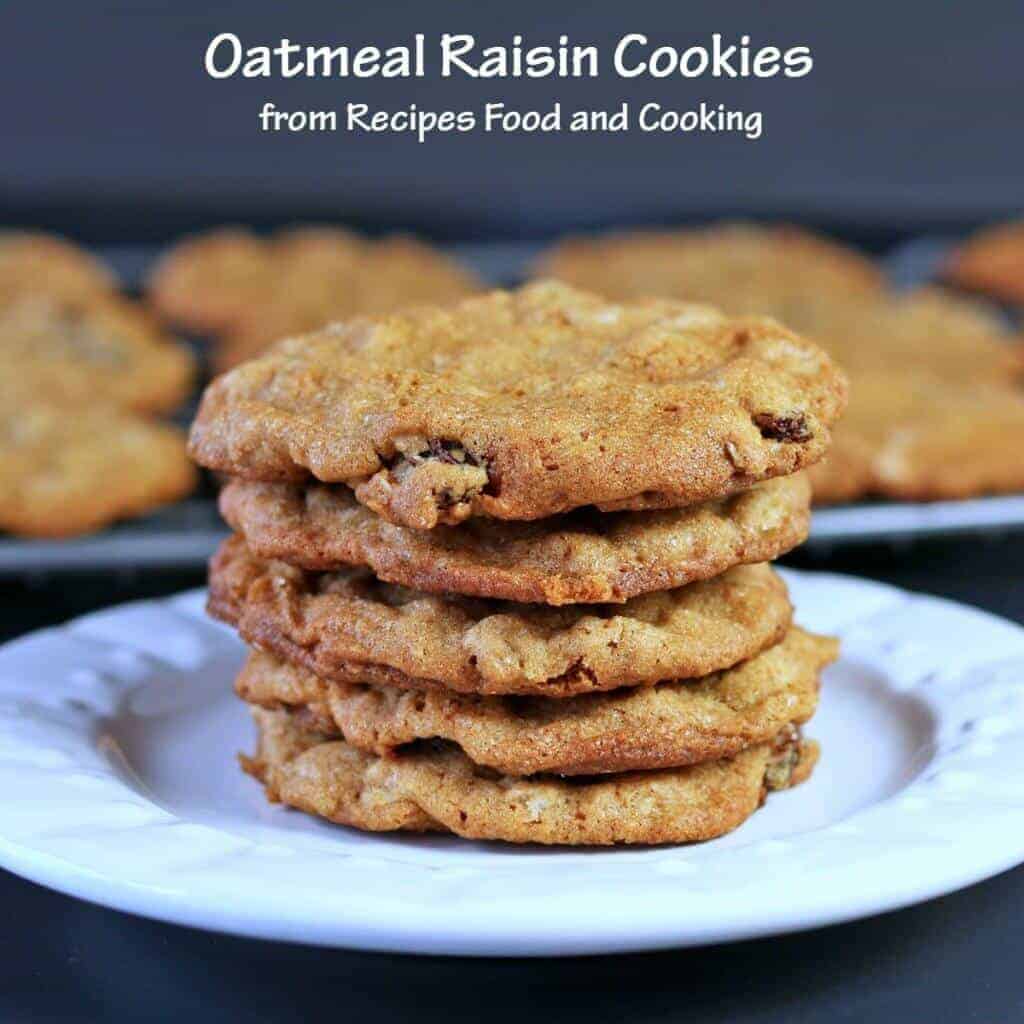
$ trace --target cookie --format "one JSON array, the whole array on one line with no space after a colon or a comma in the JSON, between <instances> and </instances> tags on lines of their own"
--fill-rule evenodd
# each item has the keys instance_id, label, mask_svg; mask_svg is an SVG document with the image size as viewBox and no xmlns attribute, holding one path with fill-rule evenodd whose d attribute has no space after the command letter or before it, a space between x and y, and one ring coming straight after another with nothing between
<instances>
[{"instance_id":1,"label":"cookie","mask_svg":"<svg viewBox=\"0 0 1024 1024\"><path fill-rule=\"evenodd\" d=\"M720 574L735 564L770 561L805 540L809 526L810 485L803 473L762 483L728 499L672 510L607 515L584 509L528 524L476 519L458 526L419 531L390 524L359 504L346 487L231 481L220 494L220 511L254 554L312 570L330 570L352 565L369 567L379 579L420 590L555 605L589 602L621 602L642 593L672 588Z\"/></svg>"},{"instance_id":2,"label":"cookie","mask_svg":"<svg viewBox=\"0 0 1024 1024\"><path fill-rule=\"evenodd\" d=\"M1024 220L991 225L979 231L952 252L943 271L943 278L961 287L984 293L1012 304L1024 304Z\"/></svg>"},{"instance_id":3,"label":"cookie","mask_svg":"<svg viewBox=\"0 0 1024 1024\"><path fill-rule=\"evenodd\" d=\"M41 233L16 231L0 231L0 306L27 295L43 294L58 299L82 301L108 297L117 290L117 282L111 270L84 250L58 236Z\"/></svg>"},{"instance_id":4,"label":"cookie","mask_svg":"<svg viewBox=\"0 0 1024 1024\"><path fill-rule=\"evenodd\" d=\"M851 404L836 430L828 457L810 469L816 504L849 501L869 495L915 500L964 498L979 494L1018 490L1024 487L1024 465L1017 453L1022 449L1020 380L1024 372L1024 344L1008 329L1005 319L985 306L929 287L905 295L867 302L821 324L816 339L843 365L851 380Z\"/></svg>"},{"instance_id":5,"label":"cookie","mask_svg":"<svg viewBox=\"0 0 1024 1024\"><path fill-rule=\"evenodd\" d=\"M964 388L977 384L1012 383L1024 374L1024 345L1020 336L1010 330L1005 318L987 306L932 288L925 288L865 303L820 322L815 338L854 378L861 372L924 373Z\"/></svg>"},{"instance_id":6,"label":"cookie","mask_svg":"<svg viewBox=\"0 0 1024 1024\"><path fill-rule=\"evenodd\" d=\"M168 411L181 404L190 392L194 373L193 360L187 350L171 342L141 309L116 298L83 302L35 294L0 305L0 350L7 372L20 381L25 391L55 401L85 403L104 402L142 412Z\"/></svg>"},{"instance_id":7,"label":"cookie","mask_svg":"<svg viewBox=\"0 0 1024 1024\"><path fill-rule=\"evenodd\" d=\"M850 500L867 494L906 500L941 500L1024 490L1024 392L1004 386L978 384L964 386L922 371L879 370L854 372L851 405L837 432L830 458L810 471L816 503Z\"/></svg>"},{"instance_id":8,"label":"cookie","mask_svg":"<svg viewBox=\"0 0 1024 1024\"><path fill-rule=\"evenodd\" d=\"M781 639L790 624L792 612L784 582L766 565L738 566L715 578L674 590L639 596L623 604L552 607L420 593L378 581L367 570L357 569L318 574L255 558L238 537L227 540L211 561L209 609L214 616L236 626L246 642L328 679L428 688L440 686L466 693L529 694L557 697L710 674L753 655Z\"/></svg>"},{"instance_id":9,"label":"cookie","mask_svg":"<svg viewBox=\"0 0 1024 1024\"><path fill-rule=\"evenodd\" d=\"M854 306L884 289L883 275L871 260L847 246L792 226L759 226L741 223L724 223L706 228L669 231L644 231L562 241L542 257L536 269L537 276L554 278L623 302L652 296L709 303L732 315L770 315L797 330L812 332L822 315L837 307Z\"/></svg>"},{"instance_id":10,"label":"cookie","mask_svg":"<svg viewBox=\"0 0 1024 1024\"><path fill-rule=\"evenodd\" d=\"M260 653L251 655L235 684L241 699L264 707L305 707L320 734L341 737L355 748L383 756L419 740L441 739L457 744L472 762L511 775L557 774L574 775L676 767L734 755L746 747L771 741L788 723L804 724L816 709L819 673L837 656L837 642L793 628L779 644L730 669L699 679L554 700L523 697L484 697L440 691L416 691L365 684L327 682L309 672Z\"/></svg>"},{"instance_id":11,"label":"cookie","mask_svg":"<svg viewBox=\"0 0 1024 1024\"><path fill-rule=\"evenodd\" d=\"M377 315L424 303L448 305L481 290L481 282L441 252L407 237L394 237L371 243L356 236L334 232L321 239L314 236L283 247L275 266L275 283L264 300L250 305L226 333L215 348L215 367L221 372L255 356L282 338L320 328L329 322L361 315Z\"/></svg>"},{"instance_id":12,"label":"cookie","mask_svg":"<svg viewBox=\"0 0 1024 1024\"><path fill-rule=\"evenodd\" d=\"M91 532L123 517L140 514L186 495L195 487L196 473L186 455L182 432L103 405L70 406L15 392L11 382L0 388L0 478L5 483L0 492L0 530L31 537L61 537Z\"/></svg>"},{"instance_id":13,"label":"cookie","mask_svg":"<svg viewBox=\"0 0 1024 1024\"><path fill-rule=\"evenodd\" d=\"M481 288L477 279L438 250L410 238L396 236L373 242L341 228L307 228L282 231L266 241L243 229L223 229L180 243L159 263L150 277L148 293L155 307L169 319L197 332L224 335L214 351L216 368L224 369L251 357L278 339L317 328L331 321L361 314L385 313L409 305L430 302L442 304L458 300Z\"/></svg>"},{"instance_id":14,"label":"cookie","mask_svg":"<svg viewBox=\"0 0 1024 1024\"><path fill-rule=\"evenodd\" d=\"M870 440L859 435L854 427L846 431L838 430L829 455L809 471L815 506L849 503L872 495L882 496L875 478L873 463L881 442Z\"/></svg>"},{"instance_id":15,"label":"cookie","mask_svg":"<svg viewBox=\"0 0 1024 1024\"><path fill-rule=\"evenodd\" d=\"M272 352L216 380L207 390L192 430L191 450L201 465L247 479L346 483L361 502L390 521L422 530L461 522L473 515L515 520L534 520L591 504L608 510L679 506L724 497L762 480L795 472L822 457L845 401L845 378L823 351L769 320L731 320L707 308L657 301L620 306L551 282L473 299L447 310L425 307L378 319L358 319L276 345Z\"/></svg>"},{"instance_id":16,"label":"cookie","mask_svg":"<svg viewBox=\"0 0 1024 1024\"><path fill-rule=\"evenodd\" d=\"M454 746L426 744L388 758L369 754L303 726L300 714L254 709L260 739L255 757L241 759L244 768L264 784L268 798L339 823L370 831L451 832L466 838L542 844L589 845L680 843L710 839L735 829L761 805L767 791L793 786L807 779L817 758L817 745L803 741L795 727L784 728L775 742L748 748L734 757L681 768L567 780L545 776L523 779L476 766Z\"/></svg>"},{"instance_id":17,"label":"cookie","mask_svg":"<svg viewBox=\"0 0 1024 1024\"><path fill-rule=\"evenodd\" d=\"M200 334L216 334L226 330L244 316L250 305L266 299L267 291L273 285L271 247L243 228L226 227L190 238L178 243L160 259L149 274L145 287L147 299L157 312L172 323Z\"/></svg>"}]
</instances>

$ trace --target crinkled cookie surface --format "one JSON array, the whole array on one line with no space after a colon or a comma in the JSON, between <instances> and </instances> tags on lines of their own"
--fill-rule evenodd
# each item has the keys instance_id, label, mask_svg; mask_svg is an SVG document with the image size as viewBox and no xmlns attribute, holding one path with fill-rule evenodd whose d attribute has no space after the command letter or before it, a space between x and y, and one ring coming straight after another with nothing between
<instances>
[{"instance_id":1,"label":"crinkled cookie surface","mask_svg":"<svg viewBox=\"0 0 1024 1024\"><path fill-rule=\"evenodd\" d=\"M672 590L638 596L623 604L551 607L450 596L429 595L377 581L367 570L314 573L255 558L238 537L227 540L210 564L210 613L236 626L246 642L327 679L388 684L424 689L440 686L463 692L542 695L556 697L705 675L730 666L781 640L791 622L792 610L784 582L768 565L737 566L717 577Z\"/></svg>"},{"instance_id":2,"label":"crinkled cookie surface","mask_svg":"<svg viewBox=\"0 0 1024 1024\"><path fill-rule=\"evenodd\" d=\"M358 749L383 755L420 740L442 739L457 744L471 761L510 775L558 774L579 775L682 766L734 755L744 748L771 741L788 724L804 724L816 709L819 674L837 656L837 642L793 628L779 644L730 669L703 678L557 700L516 697L482 697L438 690L415 691L383 686L329 682L265 654L252 654L236 682L236 693L250 703L271 708L283 706L308 709L317 730L327 736L339 736Z\"/></svg>"},{"instance_id":3,"label":"crinkled cookie surface","mask_svg":"<svg viewBox=\"0 0 1024 1024\"><path fill-rule=\"evenodd\" d=\"M642 593L672 588L717 575L736 564L771 561L805 540L809 526L810 486L805 473L764 482L729 498L671 510L604 514L587 508L544 520L517 523L477 518L456 526L419 531L389 523L366 508L344 486L231 481L220 495L221 512L257 556L320 571L365 564L382 580L421 590L555 605L590 602L620 602Z\"/></svg>"},{"instance_id":4,"label":"crinkled cookie surface","mask_svg":"<svg viewBox=\"0 0 1024 1024\"><path fill-rule=\"evenodd\" d=\"M357 319L281 343L266 355L220 377L208 388L192 430L191 450L202 465L248 479L346 483L370 509L396 523L425 530L480 514L503 519L537 519L589 504L612 510L679 506L723 497L763 480L792 473L822 458L829 446L830 428L845 406L846 379L821 349L768 319L730 319L714 310L666 300L617 305L552 281L466 301L448 309L426 307L383 318Z\"/></svg>"},{"instance_id":5,"label":"crinkled cookie surface","mask_svg":"<svg viewBox=\"0 0 1024 1024\"><path fill-rule=\"evenodd\" d=\"M370 831L450 831L466 838L568 845L654 844L707 840L735 829L761 805L768 790L797 785L810 775L818 753L815 743L802 740L795 728L784 729L776 741L749 748L734 757L682 768L568 780L545 776L527 779L504 775L476 766L456 748L433 743L384 759L304 727L299 714L254 709L260 739L255 757L241 759L246 770L264 783L268 798L339 823Z\"/></svg>"}]
</instances>

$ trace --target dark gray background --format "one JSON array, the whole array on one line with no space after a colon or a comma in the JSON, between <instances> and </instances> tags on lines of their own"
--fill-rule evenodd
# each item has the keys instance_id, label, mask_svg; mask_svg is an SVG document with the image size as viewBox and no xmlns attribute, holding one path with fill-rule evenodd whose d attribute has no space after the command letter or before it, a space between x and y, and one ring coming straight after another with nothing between
<instances>
[{"instance_id":1,"label":"dark gray background","mask_svg":"<svg viewBox=\"0 0 1024 1024\"><path fill-rule=\"evenodd\" d=\"M3 149L0 165L0 222L49 223L97 241L160 240L176 231L226 217L268 223L311 216L347 220L375 229L402 225L444 238L542 236L566 227L710 217L741 213L795 217L881 244L910 231L957 228L1024 209L1023 61L1024 5L1018 0L950 4L923 0L834 4L811 0L729 3L629 0L432 3L419 0L367 3L254 0L110 2L0 0L0 91ZM606 58L620 35L637 31L679 46L748 33L756 44L811 45L817 64L808 78L734 81L618 79L606 59L601 78L577 80L370 79L210 80L201 66L205 47L216 32L235 31L247 42L400 43L422 30L432 42L444 31L474 32L481 43L506 41L518 31L534 42L554 41L560 33L601 47ZM686 109L704 100L765 111L765 138L656 135L451 135L419 145L409 136L263 135L255 115L265 98L285 109L340 107L349 99L383 107L477 107L490 98L525 107L546 107L557 97L569 108L653 99Z\"/></svg>"}]
</instances>

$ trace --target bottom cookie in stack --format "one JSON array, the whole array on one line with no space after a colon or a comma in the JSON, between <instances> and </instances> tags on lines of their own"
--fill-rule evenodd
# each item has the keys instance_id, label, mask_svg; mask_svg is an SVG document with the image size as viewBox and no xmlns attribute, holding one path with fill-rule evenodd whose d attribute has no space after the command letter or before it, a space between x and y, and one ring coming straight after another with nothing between
<instances>
[{"instance_id":1,"label":"bottom cookie in stack","mask_svg":"<svg viewBox=\"0 0 1024 1024\"><path fill-rule=\"evenodd\" d=\"M780 643L733 667L703 678L564 698L466 695L440 689L426 691L327 680L264 653L253 653L236 682L236 690L252 707L260 734L256 756L242 759L244 767L264 784L269 799L360 829L452 832L467 838L569 845L654 844L708 840L736 828L762 804L768 791L793 786L807 779L817 758L817 745L802 738L800 728L816 710L819 672L836 657L837 643L793 627Z\"/></svg>"}]
</instances>

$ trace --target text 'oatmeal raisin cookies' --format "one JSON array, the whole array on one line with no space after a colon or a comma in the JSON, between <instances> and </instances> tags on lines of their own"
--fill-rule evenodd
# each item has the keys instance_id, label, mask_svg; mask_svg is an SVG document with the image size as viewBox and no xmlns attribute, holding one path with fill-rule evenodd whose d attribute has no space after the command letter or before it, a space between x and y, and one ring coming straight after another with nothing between
<instances>
[{"instance_id":1,"label":"text 'oatmeal raisin cookies'","mask_svg":"<svg viewBox=\"0 0 1024 1024\"><path fill-rule=\"evenodd\" d=\"M209 609L213 615L236 626L246 642L328 679L389 684L424 689L440 686L467 693L528 694L556 697L705 675L730 666L781 640L791 622L792 611L784 582L766 565L738 566L717 577L673 590L638 596L623 604L553 607L450 596L430 595L380 582L364 569L314 573L255 558L238 537L227 540L211 562Z\"/></svg>"},{"instance_id":2,"label":"text 'oatmeal raisin cookies'","mask_svg":"<svg viewBox=\"0 0 1024 1024\"><path fill-rule=\"evenodd\" d=\"M417 741L439 739L457 744L472 762L511 775L557 774L581 775L676 767L732 756L747 747L771 741L786 725L806 723L816 709L819 673L836 657L837 642L793 628L779 644L730 669L702 678L556 700L520 697L492 697L328 681L265 654L252 653L235 684L241 699L260 706L305 709L316 730L327 736L339 736L359 750L385 755Z\"/></svg>"},{"instance_id":3,"label":"text 'oatmeal raisin cookies'","mask_svg":"<svg viewBox=\"0 0 1024 1024\"><path fill-rule=\"evenodd\" d=\"M675 507L726 496L762 480L792 473L822 458L845 402L846 379L823 351L770 319L729 319L715 310L667 300L617 305L553 282L541 282L514 292L495 292L447 309L424 307L381 318L360 318L277 344L271 352L217 379L207 390L191 434L191 451L203 466L247 479L343 483L352 487L358 500L391 521L423 530L481 515L502 519L537 519L591 504L607 510Z\"/></svg>"},{"instance_id":4,"label":"text 'oatmeal raisin cookies'","mask_svg":"<svg viewBox=\"0 0 1024 1024\"><path fill-rule=\"evenodd\" d=\"M339 485L273 483L233 480L220 494L220 511L256 555L313 570L330 570L352 565L369 567L379 579L420 590L554 605L624 601L639 594L676 587L717 575L736 564L771 561L805 540L809 527L810 485L804 473L768 481L724 499L669 510L603 514L590 507L534 522L505 522L477 517L458 526L422 531L391 524L357 502L349 489Z\"/></svg>"},{"instance_id":5,"label":"text 'oatmeal raisin cookies'","mask_svg":"<svg viewBox=\"0 0 1024 1024\"><path fill-rule=\"evenodd\" d=\"M326 737L303 723L301 712L253 710L259 732L256 756L242 759L243 767L264 784L268 798L341 824L371 831L451 832L467 838L568 845L654 844L707 840L735 829L763 803L766 792L799 784L809 776L818 755L815 743L803 741L796 727L784 728L775 741L748 748L735 756L681 768L572 779L506 776L475 765L454 746L428 743L387 758L365 753L336 738Z\"/></svg>"}]
</instances>

